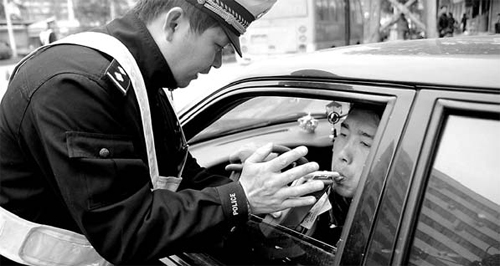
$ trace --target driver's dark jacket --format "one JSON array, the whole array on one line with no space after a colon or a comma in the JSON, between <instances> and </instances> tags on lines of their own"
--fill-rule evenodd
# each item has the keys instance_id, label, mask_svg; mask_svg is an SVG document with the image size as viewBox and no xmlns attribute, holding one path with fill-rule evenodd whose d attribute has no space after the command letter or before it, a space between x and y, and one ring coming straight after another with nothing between
<instances>
[{"instance_id":1,"label":"driver's dark jacket","mask_svg":"<svg viewBox=\"0 0 500 266\"><path fill-rule=\"evenodd\" d=\"M145 264L180 251L197 251L219 244L232 227L247 221L248 213L244 192L240 184L232 182L226 177L210 175L189 155L179 192L160 190L152 191L140 113L133 89L129 88L124 92L114 84L106 74L110 67L117 64L112 59L94 50L74 45L57 45L38 54L24 64L16 74L2 100L0 108L0 206L29 221L66 229L84 234L99 253L107 260L115 264ZM181 140L176 118L163 89L177 86L169 67L146 27L132 12L97 30L114 36L126 45L137 61L146 84L150 104L159 170L161 176L175 176L183 154L176 151Z\"/></svg>"}]
</instances>

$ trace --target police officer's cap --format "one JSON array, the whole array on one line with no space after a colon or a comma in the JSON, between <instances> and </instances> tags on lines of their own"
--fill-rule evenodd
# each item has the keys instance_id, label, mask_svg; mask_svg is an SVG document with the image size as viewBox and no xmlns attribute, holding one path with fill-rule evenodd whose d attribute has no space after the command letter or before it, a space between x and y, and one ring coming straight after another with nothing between
<instances>
[{"instance_id":1,"label":"police officer's cap","mask_svg":"<svg viewBox=\"0 0 500 266\"><path fill-rule=\"evenodd\" d=\"M239 38L246 30L249 25L255 20L259 18L267 12L274 4L278 0L186 0L189 2L218 21L219 21L228 38L239 55L242 56Z\"/></svg>"}]
</instances>

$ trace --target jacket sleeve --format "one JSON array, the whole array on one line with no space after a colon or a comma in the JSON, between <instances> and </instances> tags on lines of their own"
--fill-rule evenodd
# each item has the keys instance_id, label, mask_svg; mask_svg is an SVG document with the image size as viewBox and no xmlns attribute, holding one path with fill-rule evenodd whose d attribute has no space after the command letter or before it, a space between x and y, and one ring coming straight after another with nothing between
<instances>
[{"instance_id":1,"label":"jacket sleeve","mask_svg":"<svg viewBox=\"0 0 500 266\"><path fill-rule=\"evenodd\" d=\"M196 159L191 156L191 154L188 154L188 157L183 175L183 180L178 190L182 190L188 188L196 189L200 190L206 187L214 187L226 184L232 182L229 178L229 172L227 176L217 175L212 173L208 170L197 163Z\"/></svg>"},{"instance_id":2,"label":"jacket sleeve","mask_svg":"<svg viewBox=\"0 0 500 266\"><path fill-rule=\"evenodd\" d=\"M208 183L218 185L200 190L185 189L176 193L164 190L151 191L150 179L141 136L143 130L137 125L138 107L123 109L124 105L133 105L136 99L132 91L126 97L113 91L101 78L85 74L64 73L53 77L44 83L31 97L21 131L25 138L37 138L39 144L29 148L41 169L41 173L52 185L52 191L59 196L81 231L104 258L115 264L138 263L159 258L181 251L199 251L206 247L218 244L231 227L246 222L248 213L244 191L239 183L230 183L220 177L206 179L204 172L192 179L193 184L197 184L200 189ZM190 164L198 165L190 158Z\"/></svg>"}]
</instances>

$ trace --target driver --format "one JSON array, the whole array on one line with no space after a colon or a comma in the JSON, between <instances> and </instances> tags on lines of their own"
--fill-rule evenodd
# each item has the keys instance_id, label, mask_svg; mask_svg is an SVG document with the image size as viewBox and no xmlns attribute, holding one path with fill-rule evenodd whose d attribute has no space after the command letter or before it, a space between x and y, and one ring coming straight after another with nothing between
<instances>
[{"instance_id":1,"label":"driver","mask_svg":"<svg viewBox=\"0 0 500 266\"><path fill-rule=\"evenodd\" d=\"M347 115L342 114L343 106L335 101L327 106L329 120L332 124L333 138L334 143L332 151L331 172L325 171L318 173L320 175L333 177L333 182L322 195L316 195L319 199L314 206L291 209L272 213L266 217L268 223L277 223L286 226L329 244L335 245L340 237L349 208L352 199L356 193L364 166L369 153L383 112L384 107L362 104L352 104ZM231 156L230 161L244 160L256 147L246 146L235 153ZM293 184L298 184L309 181L313 175L307 175Z\"/></svg>"},{"instance_id":2,"label":"driver","mask_svg":"<svg viewBox=\"0 0 500 266\"><path fill-rule=\"evenodd\" d=\"M333 102L327 106L329 120L333 126L334 145L332 150L331 171L321 171L303 177L295 182L294 185L311 180L311 176L324 176L334 180L322 194L316 195L319 199L315 205L311 206L293 208L265 215L264 222L259 224L261 234L257 234L252 230L237 235L231 240L239 242L229 242L225 245L232 251L224 254L225 259L229 253L234 255L229 264L237 263L240 258L254 252L265 256L264 264L273 264L278 261L294 259L298 262L304 260L305 264L310 264L310 257L293 238L286 238L274 228L273 224L279 224L290 228L334 246L339 240L351 201L357 190L362 172L373 142L384 108L359 104L353 104L346 116L342 111L344 105ZM231 155L230 162L244 161L258 146L247 145ZM242 247L240 239L250 237L256 239L252 241L259 244L255 246ZM258 260L262 258L250 256L251 259ZM249 232L253 233L251 237L245 234ZM313 210L319 210L312 216ZM242 251L246 248L253 251ZM334 110L336 114L331 116Z\"/></svg>"},{"instance_id":3,"label":"driver","mask_svg":"<svg viewBox=\"0 0 500 266\"><path fill-rule=\"evenodd\" d=\"M358 188L360 177L373 142L383 110L378 110L376 107L354 104L351 108L347 117L341 124L340 131L334 139L333 152L331 164L331 171L338 173L338 176L334 177L334 181L326 193L329 200L324 203L322 210L327 210L320 214L314 221L308 234L317 239L330 244L335 245L339 239L349 209L350 203Z\"/></svg>"}]
</instances>

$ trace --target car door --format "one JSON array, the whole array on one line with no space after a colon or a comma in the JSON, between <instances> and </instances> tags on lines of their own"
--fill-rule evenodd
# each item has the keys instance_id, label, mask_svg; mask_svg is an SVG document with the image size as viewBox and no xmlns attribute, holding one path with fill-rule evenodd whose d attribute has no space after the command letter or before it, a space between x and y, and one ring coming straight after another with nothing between
<instances>
[{"instance_id":1,"label":"car door","mask_svg":"<svg viewBox=\"0 0 500 266\"><path fill-rule=\"evenodd\" d=\"M297 264L332 265L337 257L344 256L336 249L348 250L347 255L352 256L368 243L368 238L381 193L386 181L387 172L402 133L416 93L410 86L389 84L371 84L352 81L318 78L288 78L284 77L255 79L233 84L214 93L180 116L181 121L192 153L199 163L214 172L229 175L222 169L228 162L229 154L248 142L262 144L270 142L287 146L291 148L305 144L309 149L308 159L319 163L323 170L329 170L331 157L332 130L325 112L326 107L330 102L383 105L385 110L378 128L375 140L360 181L360 187L352 202L343 232L343 238L337 243L326 243L278 224L271 223L263 217L254 216L244 229L237 230L224 249L212 253L212 258L227 264ZM316 129L311 132L301 128L297 119L309 115L313 116L318 122ZM349 235L357 238L356 244L352 246L344 241ZM299 260L296 255L304 255Z\"/></svg>"},{"instance_id":2,"label":"car door","mask_svg":"<svg viewBox=\"0 0 500 266\"><path fill-rule=\"evenodd\" d=\"M500 139L500 96L496 90L464 90L447 91L435 89L423 89L419 93L406 130L390 171L389 177L378 212L365 257L359 260L366 265L494 265L500 262L500 200L498 192L500 185Z\"/></svg>"}]
</instances>

